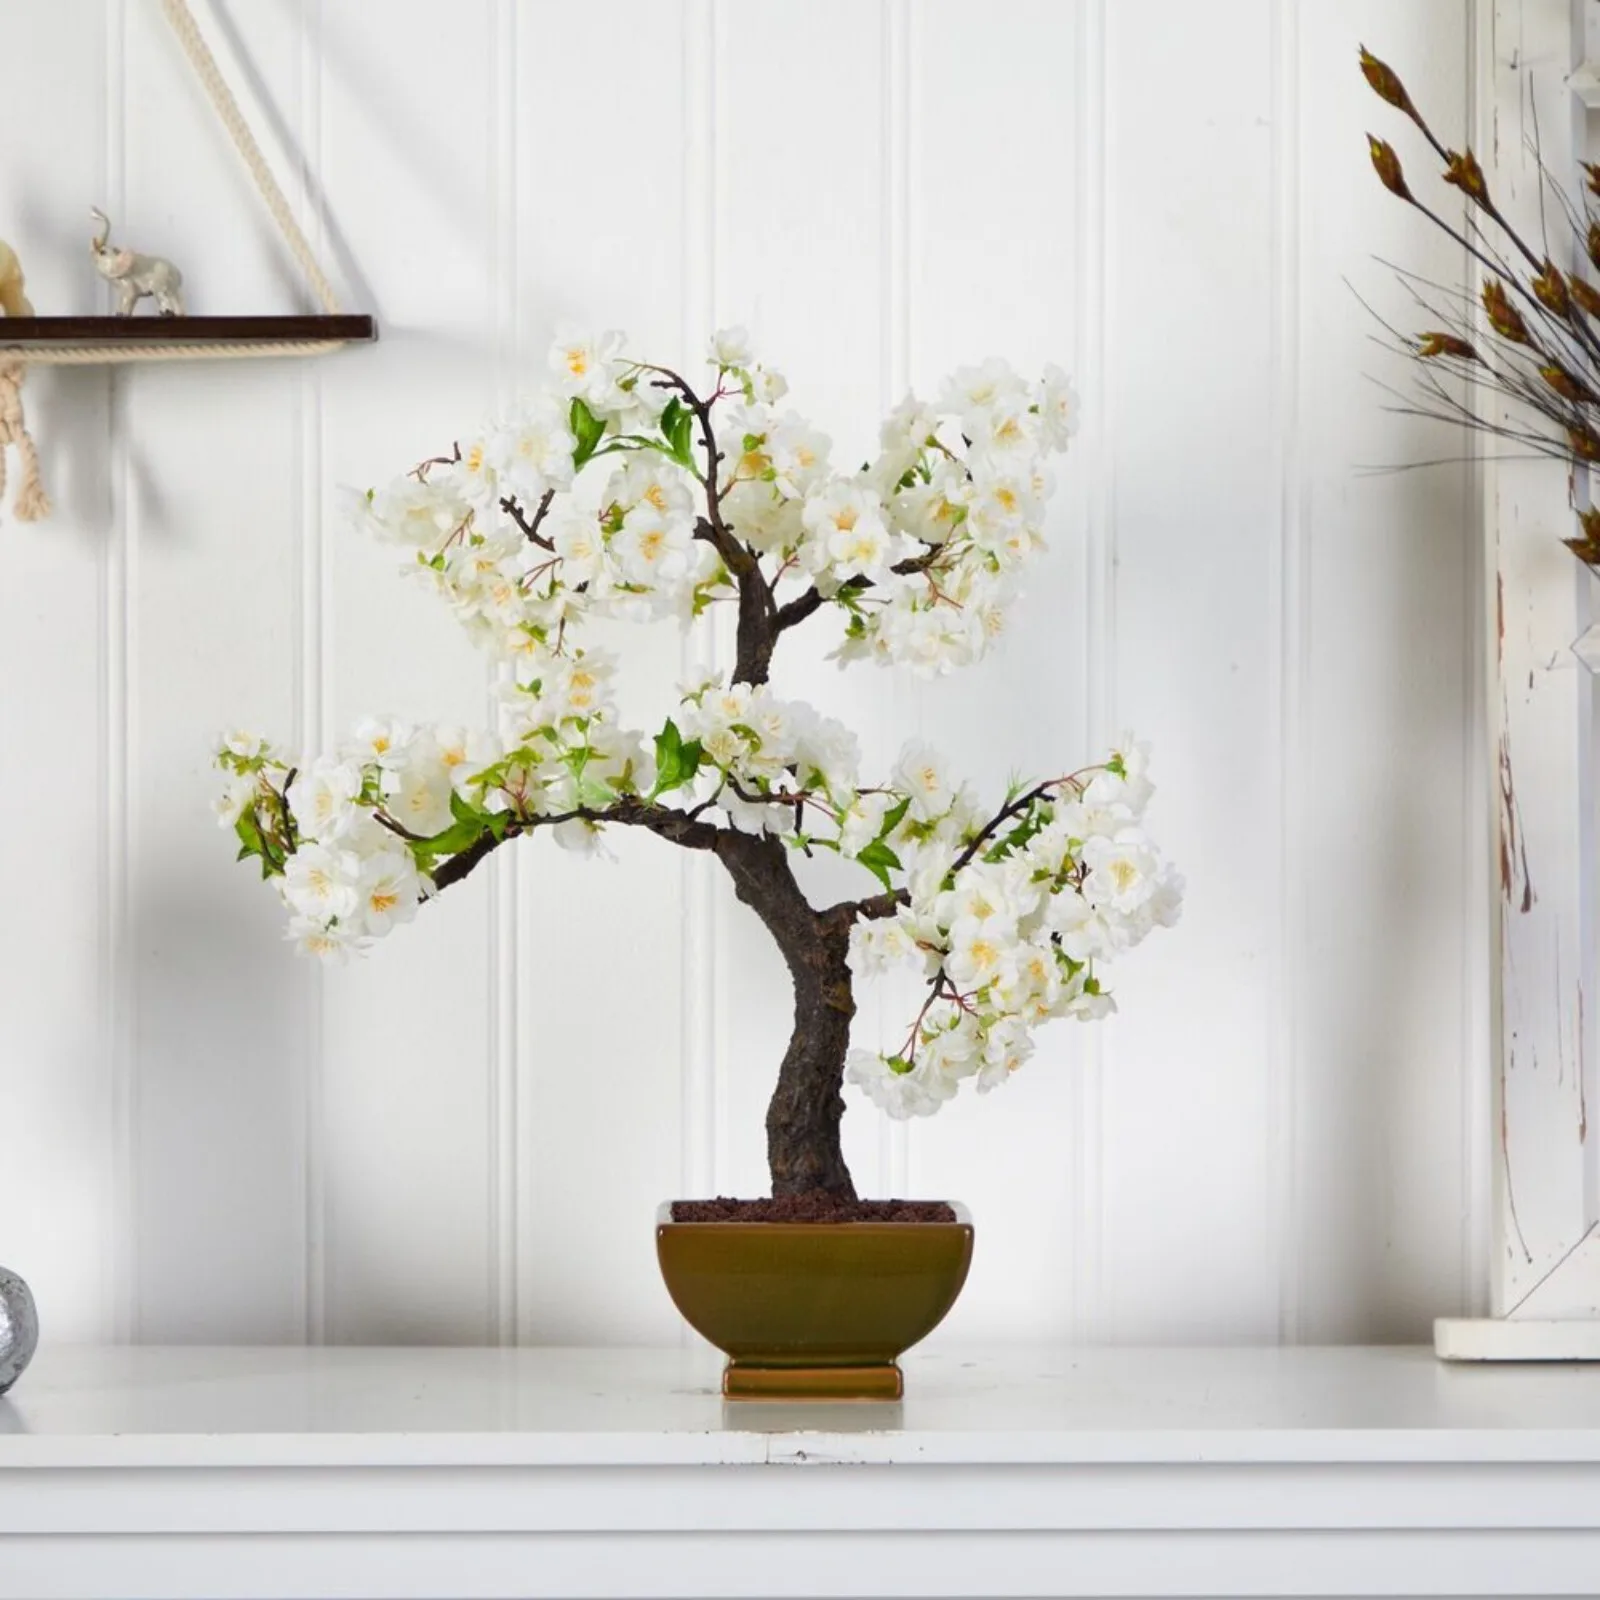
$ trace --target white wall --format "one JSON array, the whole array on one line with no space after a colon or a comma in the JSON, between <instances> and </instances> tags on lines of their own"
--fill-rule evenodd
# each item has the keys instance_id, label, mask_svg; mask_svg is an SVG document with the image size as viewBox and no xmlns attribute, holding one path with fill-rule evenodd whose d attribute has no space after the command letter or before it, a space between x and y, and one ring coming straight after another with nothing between
<instances>
[{"instance_id":1,"label":"white wall","mask_svg":"<svg viewBox=\"0 0 1600 1600\"><path fill-rule=\"evenodd\" d=\"M920 732L984 782L1093 755L1124 724L1155 741L1161 790L1153 821L1191 882L1186 920L1119 973L1123 1015L1097 1032L1058 1025L1024 1075L904 1133L854 1104L848 1141L862 1189L964 1198L979 1220L978 1261L950 1335L1139 1341L1404 1339L1481 1298L1486 1004L1473 518L1468 470L1366 471L1460 452L1460 439L1384 413L1369 374L1391 376L1351 289L1399 309L1381 254L1454 282L1462 263L1376 188L1361 133L1394 122L1358 80L1357 40L1393 60L1448 140L1468 124L1470 27L1465 0L884 0L620 0L606 7L508 0L235 0L201 19L248 98L354 307L378 313L383 342L323 362L37 374L27 394L60 510L50 525L0 527L0 1257L32 1279L52 1334L153 1340L654 1341L678 1336L653 1264L652 1207L663 1197L761 1186L761 1109L786 1030L782 969L707 864L628 836L610 868L532 844L447 897L366 963L321 975L282 946L280 913L209 821L208 737L233 721L312 743L367 709L485 718L484 666L438 606L337 524L332 492L405 467L535 376L558 318L622 325L648 350L695 354L714 323L744 320L826 430L853 448L902 389L987 352L1076 371L1089 418L1052 513L1053 543L1001 655L931 689L863 668L843 679L801 643L784 682L851 716L879 756ZM0 63L0 232L19 246L41 311L101 305L83 250L88 205L105 205L127 238L183 263L196 312L288 309L301 302L282 252L150 0L12 0ZM634 634L641 720L703 642Z\"/></svg>"}]
</instances>

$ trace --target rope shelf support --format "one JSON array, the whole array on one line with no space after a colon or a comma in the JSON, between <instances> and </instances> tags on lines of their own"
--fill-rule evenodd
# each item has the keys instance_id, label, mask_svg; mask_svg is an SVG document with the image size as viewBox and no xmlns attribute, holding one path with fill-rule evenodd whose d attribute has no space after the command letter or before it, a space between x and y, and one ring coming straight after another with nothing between
<instances>
[{"instance_id":1,"label":"rope shelf support","mask_svg":"<svg viewBox=\"0 0 1600 1600\"><path fill-rule=\"evenodd\" d=\"M6 492L6 447L16 449L20 473L12 512L19 521L39 521L50 515L50 502L41 481L38 451L26 427L20 391L28 366L118 365L139 362L255 359L316 356L377 337L372 318L342 315L331 283L314 254L197 25L186 0L161 0L163 13L322 310L322 316L164 318L158 321L111 317L0 318L0 503Z\"/></svg>"}]
</instances>

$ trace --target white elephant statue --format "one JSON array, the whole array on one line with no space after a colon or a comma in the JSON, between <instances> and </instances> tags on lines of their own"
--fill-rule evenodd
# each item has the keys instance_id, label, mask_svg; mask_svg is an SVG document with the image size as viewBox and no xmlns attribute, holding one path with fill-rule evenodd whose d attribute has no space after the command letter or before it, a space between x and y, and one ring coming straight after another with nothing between
<instances>
[{"instance_id":1,"label":"white elephant statue","mask_svg":"<svg viewBox=\"0 0 1600 1600\"><path fill-rule=\"evenodd\" d=\"M102 226L89 245L99 273L118 288L117 316L130 316L140 298L153 297L161 316L182 316L185 310L181 294L182 273L167 259L109 246L110 221L98 208L91 208L91 214Z\"/></svg>"},{"instance_id":2,"label":"white elephant statue","mask_svg":"<svg viewBox=\"0 0 1600 1600\"><path fill-rule=\"evenodd\" d=\"M0 316L17 317L33 317L34 311L24 292L24 280L21 266L14 249L4 241L0 239Z\"/></svg>"}]
</instances>

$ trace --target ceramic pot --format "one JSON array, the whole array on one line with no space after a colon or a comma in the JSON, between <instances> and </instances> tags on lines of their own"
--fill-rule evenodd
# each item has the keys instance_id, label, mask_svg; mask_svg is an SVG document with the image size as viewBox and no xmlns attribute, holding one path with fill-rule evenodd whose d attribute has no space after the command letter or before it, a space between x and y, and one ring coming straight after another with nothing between
<instances>
[{"instance_id":1,"label":"ceramic pot","mask_svg":"<svg viewBox=\"0 0 1600 1600\"><path fill-rule=\"evenodd\" d=\"M38 1325L35 1303L27 1284L15 1274L0 1267L0 1396L7 1391L27 1367L37 1349Z\"/></svg>"},{"instance_id":2,"label":"ceramic pot","mask_svg":"<svg viewBox=\"0 0 1600 1600\"><path fill-rule=\"evenodd\" d=\"M968 1275L975 1231L965 1210L957 1205L955 1222L853 1222L847 1223L673 1222L669 1203L657 1215L658 1258L669 1295L690 1325L728 1356L722 1391L729 1399L899 1399L904 1387L897 1357L932 1332L953 1305Z\"/></svg>"}]
</instances>

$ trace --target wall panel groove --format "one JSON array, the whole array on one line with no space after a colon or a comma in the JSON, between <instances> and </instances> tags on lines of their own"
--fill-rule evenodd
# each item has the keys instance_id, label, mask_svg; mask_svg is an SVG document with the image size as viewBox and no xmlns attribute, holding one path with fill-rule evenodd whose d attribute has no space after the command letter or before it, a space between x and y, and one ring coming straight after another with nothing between
<instances>
[{"instance_id":1,"label":"wall panel groove","mask_svg":"<svg viewBox=\"0 0 1600 1600\"><path fill-rule=\"evenodd\" d=\"M330 575L322 512L325 463L322 426L322 375L319 367L308 364L297 373L300 571L296 610L300 652L297 745L305 752L326 746L329 666L326 633L330 604ZM320 1346L327 1338L327 1238L323 1080L322 975L314 977L306 1010L307 1022L301 1092L302 1225L304 1241L303 1326L305 1342ZM321 210L313 204L313 173L323 171L321 104L321 0L299 0L298 111L296 142L300 157L295 196L301 226L313 250L321 254L325 243Z\"/></svg>"},{"instance_id":2,"label":"wall panel groove","mask_svg":"<svg viewBox=\"0 0 1600 1600\"><path fill-rule=\"evenodd\" d=\"M910 273L912 101L913 15L909 0L880 0L882 27L882 83L880 92L881 226L879 241L880 295L880 362L878 408L882 415L899 403L909 387L911 338ZM879 1115L877 1194L888 1198L911 1192L912 1136L910 1124ZM895 674L889 690L892 723L923 733L923 700L905 674ZM891 1032L895 1022L879 1016L880 1033ZM883 1006L887 985L877 989L878 1005Z\"/></svg>"},{"instance_id":3,"label":"wall panel groove","mask_svg":"<svg viewBox=\"0 0 1600 1600\"><path fill-rule=\"evenodd\" d=\"M1268 999L1270 1095L1266 1187L1274 1202L1263 1214L1263 1250L1276 1263L1279 1339L1297 1343L1303 1322L1301 1197L1296 1152L1300 1137L1298 1117L1299 1031L1306 929L1302 865L1305 846L1301 787L1305 757L1305 575L1309 512L1299 442L1301 359L1301 222L1300 39L1295 0L1275 0L1272 19L1275 68L1273 111L1274 214L1273 218L1275 375L1274 440L1279 501L1279 529L1267 600L1274 621L1272 698L1266 736L1276 744L1276 816L1277 934Z\"/></svg>"},{"instance_id":4,"label":"wall panel groove","mask_svg":"<svg viewBox=\"0 0 1600 1600\"><path fill-rule=\"evenodd\" d=\"M1113 332L1109 258L1113 214L1109 180L1108 0L1086 0L1078 7L1082 30L1079 52L1079 184L1077 335L1084 425L1076 442L1076 469L1085 479L1082 570L1081 677L1086 760L1094 760L1114 733L1115 511L1109 432L1107 372ZM1073 1338L1080 1340L1105 1338L1107 1329L1103 1290L1104 1221L1102 1200L1104 1123L1101 1088L1109 1063L1108 1040L1097 1029L1082 1043L1072 1099L1073 1204L1071 1250Z\"/></svg>"},{"instance_id":5,"label":"wall panel groove","mask_svg":"<svg viewBox=\"0 0 1600 1600\"><path fill-rule=\"evenodd\" d=\"M107 1220L112 1268L112 1329L118 1342L138 1338L137 1062L130 943L130 894L132 839L130 766L133 729L131 688L133 535L128 510L132 486L127 434L128 398L134 375L113 369L106 374L110 468L101 646L104 664L103 734L105 755L104 815L106 980L104 998L108 1061L107 1105L111 1120L112 1211ZM109 204L121 211L126 197L126 0L107 0L105 11L105 189Z\"/></svg>"},{"instance_id":6,"label":"wall panel groove","mask_svg":"<svg viewBox=\"0 0 1600 1600\"><path fill-rule=\"evenodd\" d=\"M684 912L680 966L683 1002L679 1055L681 1106L679 1194L685 1198L718 1193L718 1121L724 1066L717 1030L720 866L699 852L684 852L679 866ZM685 363L697 360L717 326L718 139L717 8L714 0L684 0L680 8L680 52L683 92L682 306L680 336ZM699 667L724 668L719 619L714 610L683 631L679 659L680 675L685 679Z\"/></svg>"},{"instance_id":7,"label":"wall panel groove","mask_svg":"<svg viewBox=\"0 0 1600 1600\"><path fill-rule=\"evenodd\" d=\"M1461 700L1467 728L1462 750L1461 787L1465 810L1460 867L1468 914L1461 931L1461 1007L1460 1182L1460 1311L1466 1315L1486 1315L1489 1308L1488 1262L1491 1248L1490 1112L1492 1039L1489 964L1493 899L1491 881L1492 835L1487 731L1488 647L1491 623L1482 532L1463 540L1466 571L1461 653L1467 669ZM1493 68L1494 0L1467 0L1464 64L1467 87L1466 130L1475 150L1487 150L1494 137L1494 94L1487 88ZM1471 530L1486 530L1489 498L1483 439L1473 433L1464 441L1467 518ZM1463 252L1463 273L1469 276L1473 265ZM1594 1038L1592 1018L1587 1038Z\"/></svg>"},{"instance_id":8,"label":"wall panel groove","mask_svg":"<svg viewBox=\"0 0 1600 1600\"><path fill-rule=\"evenodd\" d=\"M507 1346L517 1342L519 1192L523 1179L517 1133L519 988L518 877L515 860L503 859L492 864L488 961L490 965L488 1199L490 1235L487 1340ZM519 314L518 137L518 32L515 0L495 0L490 72L492 91L490 163L495 174L490 244L495 319L495 405L502 416L516 403L520 361L524 355ZM507 670L489 672L487 724L499 724L499 688L512 677Z\"/></svg>"}]
</instances>

